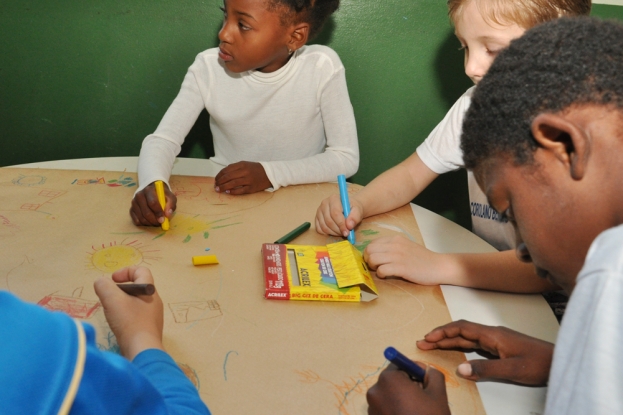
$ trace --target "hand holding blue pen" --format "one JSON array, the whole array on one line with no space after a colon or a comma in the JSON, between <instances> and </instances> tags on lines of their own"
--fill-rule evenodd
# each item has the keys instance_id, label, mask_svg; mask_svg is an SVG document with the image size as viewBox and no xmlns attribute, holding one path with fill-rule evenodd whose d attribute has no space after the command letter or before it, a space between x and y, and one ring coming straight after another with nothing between
<instances>
[{"instance_id":1,"label":"hand holding blue pen","mask_svg":"<svg viewBox=\"0 0 623 415\"><path fill-rule=\"evenodd\" d=\"M423 382L426 372L426 371L412 361L394 348L390 346L385 349L384 354L385 358L395 365L401 370L407 373L412 380L419 382Z\"/></svg>"},{"instance_id":2,"label":"hand holding blue pen","mask_svg":"<svg viewBox=\"0 0 623 415\"><path fill-rule=\"evenodd\" d=\"M343 209L343 213L345 218L349 217L350 211L350 205L345 176L343 175L338 175L337 180L340 193L340 197ZM355 235L354 230L350 230L348 237L349 242L354 245L355 243Z\"/></svg>"}]
</instances>

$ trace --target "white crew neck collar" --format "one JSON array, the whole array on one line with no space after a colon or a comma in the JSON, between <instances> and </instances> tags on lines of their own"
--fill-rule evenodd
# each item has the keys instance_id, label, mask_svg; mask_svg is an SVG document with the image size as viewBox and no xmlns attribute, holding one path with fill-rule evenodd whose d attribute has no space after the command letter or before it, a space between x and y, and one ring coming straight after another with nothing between
<instances>
[{"instance_id":1,"label":"white crew neck collar","mask_svg":"<svg viewBox=\"0 0 623 415\"><path fill-rule=\"evenodd\" d=\"M278 82L285 78L293 72L296 65L297 60L300 53L303 48L301 48L294 52L291 57L285 65L277 70L269 73L264 73L260 71L256 70L247 71L246 74L251 77L254 81L269 84Z\"/></svg>"}]
</instances>

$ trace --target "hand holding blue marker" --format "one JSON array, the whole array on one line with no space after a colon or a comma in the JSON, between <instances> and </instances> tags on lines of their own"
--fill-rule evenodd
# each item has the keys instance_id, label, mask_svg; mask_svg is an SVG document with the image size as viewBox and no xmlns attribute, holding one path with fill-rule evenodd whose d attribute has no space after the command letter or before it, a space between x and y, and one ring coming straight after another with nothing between
<instances>
[{"instance_id":1,"label":"hand holding blue marker","mask_svg":"<svg viewBox=\"0 0 623 415\"><path fill-rule=\"evenodd\" d=\"M350 205L345 176L343 175L338 175L337 179L340 193L340 197L343 209L343 213L345 218L349 217L350 211ZM354 230L350 230L348 237L349 242L354 245L355 243L355 235Z\"/></svg>"},{"instance_id":2,"label":"hand holding blue marker","mask_svg":"<svg viewBox=\"0 0 623 415\"><path fill-rule=\"evenodd\" d=\"M426 371L412 361L394 348L390 346L385 349L384 354L385 358L395 365L401 370L407 373L412 380L419 382L423 382L426 372Z\"/></svg>"}]
</instances>

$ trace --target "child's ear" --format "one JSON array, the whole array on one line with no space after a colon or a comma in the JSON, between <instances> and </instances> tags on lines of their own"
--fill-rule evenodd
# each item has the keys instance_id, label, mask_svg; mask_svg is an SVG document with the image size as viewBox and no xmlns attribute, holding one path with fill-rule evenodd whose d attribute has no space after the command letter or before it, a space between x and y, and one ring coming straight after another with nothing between
<instances>
[{"instance_id":1,"label":"child's ear","mask_svg":"<svg viewBox=\"0 0 623 415\"><path fill-rule=\"evenodd\" d=\"M293 26L290 35L290 39L287 46L290 50L295 51L302 47L307 43L309 36L309 23L302 22Z\"/></svg>"},{"instance_id":2,"label":"child's ear","mask_svg":"<svg viewBox=\"0 0 623 415\"><path fill-rule=\"evenodd\" d=\"M532 122L532 134L539 146L548 151L551 151L558 160L567 166L571 175L574 180L580 180L584 176L590 152L590 141L588 136L583 129L565 117L559 114L548 113L538 114Z\"/></svg>"}]
</instances>

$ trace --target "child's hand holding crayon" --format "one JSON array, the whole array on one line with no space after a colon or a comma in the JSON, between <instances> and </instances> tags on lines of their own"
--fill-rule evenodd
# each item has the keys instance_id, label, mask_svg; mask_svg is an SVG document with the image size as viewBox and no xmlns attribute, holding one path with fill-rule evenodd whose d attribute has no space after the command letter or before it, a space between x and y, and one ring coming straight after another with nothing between
<instances>
[{"instance_id":1,"label":"child's hand holding crayon","mask_svg":"<svg viewBox=\"0 0 623 415\"><path fill-rule=\"evenodd\" d=\"M94 282L95 291L101 302L104 309L106 319L117 340L122 355L130 360L144 350L153 348L164 350L162 343L163 327L163 303L157 291L152 295L146 295L134 296L126 294L116 283L133 282L143 284L153 284L153 277L149 269L142 267L128 267L113 273L112 278L102 277Z\"/></svg>"},{"instance_id":2,"label":"child's hand holding crayon","mask_svg":"<svg viewBox=\"0 0 623 415\"><path fill-rule=\"evenodd\" d=\"M164 221L165 217L170 219L176 208L177 197L165 184L164 189L166 200L164 211L161 206L158 198L154 183L151 183L142 190L136 193L133 199L130 211L130 215L135 225L140 226L160 226Z\"/></svg>"},{"instance_id":3,"label":"child's hand holding crayon","mask_svg":"<svg viewBox=\"0 0 623 415\"><path fill-rule=\"evenodd\" d=\"M215 191L221 193L225 193L233 195L237 195L260 192L273 186L268 178L262 165L257 162L240 161L236 163L231 164L220 171L215 178Z\"/></svg>"},{"instance_id":4,"label":"child's hand holding crayon","mask_svg":"<svg viewBox=\"0 0 623 415\"><path fill-rule=\"evenodd\" d=\"M350 196L350 202L351 208L350 213L347 218L344 217L343 208L339 194L334 194L322 201L317 211L315 224L317 233L337 236L348 237L349 232L357 226L362 220L364 216L364 211L362 203L354 196Z\"/></svg>"},{"instance_id":5,"label":"child's hand holding crayon","mask_svg":"<svg viewBox=\"0 0 623 415\"><path fill-rule=\"evenodd\" d=\"M368 414L373 415L415 414L422 415L450 415L450 411L446 392L444 374L429 366L423 383L416 382L410 379L406 373L391 363L380 375L376 384L368 390L366 397L369 405Z\"/></svg>"}]
</instances>

